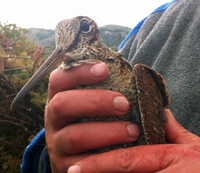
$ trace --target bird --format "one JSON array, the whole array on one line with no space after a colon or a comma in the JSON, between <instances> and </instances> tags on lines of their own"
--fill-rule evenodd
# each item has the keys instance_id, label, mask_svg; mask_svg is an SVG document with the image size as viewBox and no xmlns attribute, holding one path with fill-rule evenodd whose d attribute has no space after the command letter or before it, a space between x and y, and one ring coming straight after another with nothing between
<instances>
[{"instance_id":1,"label":"bird","mask_svg":"<svg viewBox=\"0 0 200 173\"><path fill-rule=\"evenodd\" d=\"M70 68L75 68L83 64L94 64L100 62L105 62L109 69L109 75L105 80L95 85L79 86L75 89L99 89L116 91L124 95L129 100L129 109L127 113L121 116L84 117L78 119L75 123L80 123L98 121L108 122L111 121L129 121L138 124L140 131L140 135L137 141L130 143L107 146L91 150L91 152L105 152L120 148L124 148L141 145L154 144L162 144L166 143L165 138L165 132L164 125L166 121L166 117L164 115L164 110L169 107L170 99L163 76L151 68L144 64L135 64L134 66L119 53L114 51L105 45L100 35L100 31L98 26L94 20L86 16L78 16L73 18L60 21L57 25L55 30L56 48L50 56L19 92L11 103L11 108L15 107L18 103L30 90L59 64L61 64L60 68L67 70Z\"/></svg>"}]
</instances>

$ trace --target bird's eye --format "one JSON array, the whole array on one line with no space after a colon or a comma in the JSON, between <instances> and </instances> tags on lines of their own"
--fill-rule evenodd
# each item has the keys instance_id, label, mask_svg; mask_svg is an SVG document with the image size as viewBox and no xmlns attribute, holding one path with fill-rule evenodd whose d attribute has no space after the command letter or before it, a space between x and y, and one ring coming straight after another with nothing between
<instances>
[{"instance_id":1,"label":"bird's eye","mask_svg":"<svg viewBox=\"0 0 200 173\"><path fill-rule=\"evenodd\" d=\"M82 20L84 21L81 21L80 25L80 29L85 32L88 32L90 30L90 26L88 22L86 20Z\"/></svg>"}]
</instances>

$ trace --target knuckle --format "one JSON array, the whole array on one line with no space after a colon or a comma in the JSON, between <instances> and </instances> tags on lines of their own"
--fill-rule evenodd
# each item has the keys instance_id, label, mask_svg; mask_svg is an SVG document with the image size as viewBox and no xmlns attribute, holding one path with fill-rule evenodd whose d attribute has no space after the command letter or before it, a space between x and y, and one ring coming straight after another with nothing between
<instances>
[{"instance_id":1,"label":"knuckle","mask_svg":"<svg viewBox=\"0 0 200 173\"><path fill-rule=\"evenodd\" d=\"M61 94L57 93L54 97L52 101L52 108L54 112L58 112L59 109L60 111L61 106L59 96Z\"/></svg>"},{"instance_id":2,"label":"knuckle","mask_svg":"<svg viewBox=\"0 0 200 173\"><path fill-rule=\"evenodd\" d=\"M85 134L80 131L76 131L73 129L68 129L68 132L66 136L68 136L65 138L67 138L66 140L68 144L67 143L68 147L68 152L71 152L68 154L77 154L81 150L83 149L84 151L84 146L82 145L84 140L85 140L86 137Z\"/></svg>"},{"instance_id":3,"label":"knuckle","mask_svg":"<svg viewBox=\"0 0 200 173\"><path fill-rule=\"evenodd\" d=\"M120 171L121 170L123 172L125 172L131 170L131 169L133 165L133 160L135 153L134 155L134 150L133 150L129 148L125 149L121 149L117 152L117 156L115 157L116 159L116 165Z\"/></svg>"},{"instance_id":4,"label":"knuckle","mask_svg":"<svg viewBox=\"0 0 200 173\"><path fill-rule=\"evenodd\" d=\"M79 141L83 141L85 137L84 138L85 135L81 133L77 133L79 132L75 133L71 133L68 135L68 139L71 145L74 146L75 146L79 143L81 142Z\"/></svg>"},{"instance_id":5,"label":"knuckle","mask_svg":"<svg viewBox=\"0 0 200 173\"><path fill-rule=\"evenodd\" d=\"M59 70L60 69L56 70L55 70L50 74L49 79L49 89L54 90L56 89L58 85L56 84L58 83L54 81L56 80L58 75L57 74Z\"/></svg>"},{"instance_id":6,"label":"knuckle","mask_svg":"<svg viewBox=\"0 0 200 173\"><path fill-rule=\"evenodd\" d=\"M46 146L49 154L50 156L52 152L53 153L54 150L52 144L50 142L46 142Z\"/></svg>"},{"instance_id":7,"label":"knuckle","mask_svg":"<svg viewBox=\"0 0 200 173\"><path fill-rule=\"evenodd\" d=\"M68 105L67 100L66 98L63 102L63 96L64 98L63 93L57 93L52 100L52 108L55 113L62 114L62 112L63 108L67 106Z\"/></svg>"},{"instance_id":8,"label":"knuckle","mask_svg":"<svg viewBox=\"0 0 200 173\"><path fill-rule=\"evenodd\" d=\"M81 139L81 135L78 133L72 134L74 133L69 133L67 139L68 137L68 141L69 141L71 145L75 146L80 140Z\"/></svg>"}]
</instances>

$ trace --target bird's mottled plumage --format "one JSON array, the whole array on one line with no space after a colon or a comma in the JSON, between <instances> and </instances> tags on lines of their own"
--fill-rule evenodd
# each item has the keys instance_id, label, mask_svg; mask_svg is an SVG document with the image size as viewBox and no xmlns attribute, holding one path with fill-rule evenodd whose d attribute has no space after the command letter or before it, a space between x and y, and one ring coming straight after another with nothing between
<instances>
[{"instance_id":1,"label":"bird's mottled plumage","mask_svg":"<svg viewBox=\"0 0 200 173\"><path fill-rule=\"evenodd\" d=\"M38 71L35 75L38 81L42 78L39 78L40 74L50 72L52 69L58 62L63 61L61 68L66 69L78 66L85 63L95 63L99 61L102 61L106 63L109 69L109 75L107 79L100 83L89 86L80 86L79 89L86 89L90 88L95 89L103 89L116 91L121 93L129 99L130 109L124 116L94 117L87 117L79 119L77 122L102 121L118 121L116 120L130 121L139 125L141 133L139 138L136 142L125 144L121 144L105 147L98 149L94 149L93 152L103 152L112 150L118 148L128 147L137 145L165 143L164 120L163 110L169 106L170 99L165 86L163 77L152 69L142 64L137 64L133 67L127 60L123 58L121 54L113 51L104 44L100 36L99 28L93 20L87 17L80 16L73 18L60 21L57 26L55 31L56 41L56 49L46 62ZM40 69L42 68L48 68L44 72ZM16 98L13 105L19 101ZM22 95L27 94L21 91ZM24 90L28 93L28 88ZM33 87L32 83L29 88ZM35 76L34 78L30 80L35 80ZM51 66L51 68L47 67L47 66Z\"/></svg>"}]
</instances>

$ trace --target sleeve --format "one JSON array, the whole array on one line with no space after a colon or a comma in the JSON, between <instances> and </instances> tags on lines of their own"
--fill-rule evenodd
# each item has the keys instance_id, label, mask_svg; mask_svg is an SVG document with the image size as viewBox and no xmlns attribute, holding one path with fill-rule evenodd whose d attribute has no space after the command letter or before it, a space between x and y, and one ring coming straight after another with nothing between
<instances>
[{"instance_id":1,"label":"sleeve","mask_svg":"<svg viewBox=\"0 0 200 173\"><path fill-rule=\"evenodd\" d=\"M50 165L48 155L48 151L46 150L45 133L45 129L42 129L35 137L27 147L24 153L23 158L23 162L21 168L21 172L24 173L45 173L50 172Z\"/></svg>"}]
</instances>

